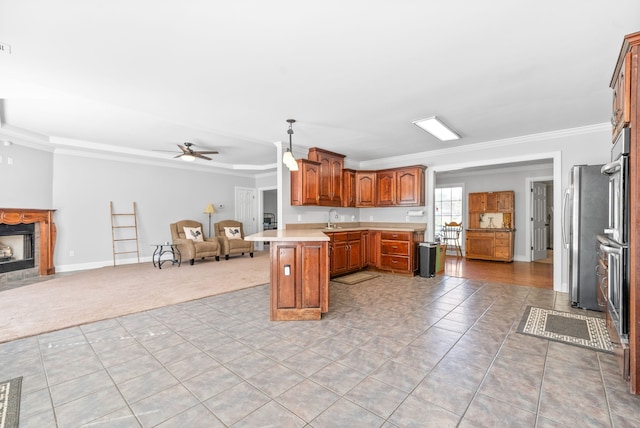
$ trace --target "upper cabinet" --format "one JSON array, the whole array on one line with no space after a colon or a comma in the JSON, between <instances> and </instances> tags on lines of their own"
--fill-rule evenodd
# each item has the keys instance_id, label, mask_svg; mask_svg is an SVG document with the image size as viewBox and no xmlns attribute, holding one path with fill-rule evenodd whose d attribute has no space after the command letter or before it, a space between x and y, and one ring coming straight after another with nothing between
<instances>
[{"instance_id":1,"label":"upper cabinet","mask_svg":"<svg viewBox=\"0 0 640 428\"><path fill-rule=\"evenodd\" d=\"M628 126L630 120L631 104L631 53L630 51L625 54L623 58L616 66L615 72L610 85L613 90L612 97L612 114L611 118L613 137L613 142L621 129Z\"/></svg>"},{"instance_id":2,"label":"upper cabinet","mask_svg":"<svg viewBox=\"0 0 640 428\"><path fill-rule=\"evenodd\" d=\"M424 205L425 197L425 166L417 165L419 166L413 166L377 171L377 199L376 206L419 206Z\"/></svg>"},{"instance_id":3,"label":"upper cabinet","mask_svg":"<svg viewBox=\"0 0 640 428\"><path fill-rule=\"evenodd\" d=\"M356 183L356 207L376 207L376 171L356 171L355 179Z\"/></svg>"},{"instance_id":4,"label":"upper cabinet","mask_svg":"<svg viewBox=\"0 0 640 428\"><path fill-rule=\"evenodd\" d=\"M298 171L291 171L290 175L291 183L290 202L292 206L309 205L318 205L318 192L320 172L320 163L306 159L297 159Z\"/></svg>"},{"instance_id":5,"label":"upper cabinet","mask_svg":"<svg viewBox=\"0 0 640 428\"><path fill-rule=\"evenodd\" d=\"M356 207L356 171L352 169L343 169L342 174L342 207Z\"/></svg>"},{"instance_id":6,"label":"upper cabinet","mask_svg":"<svg viewBox=\"0 0 640 428\"><path fill-rule=\"evenodd\" d=\"M469 228L476 228L480 227L481 217L479 214L488 213L503 213L504 223L509 225L510 229L513 225L513 218L515 206L514 203L514 191L499 191L495 192L484 192L468 193Z\"/></svg>"},{"instance_id":7,"label":"upper cabinet","mask_svg":"<svg viewBox=\"0 0 640 428\"><path fill-rule=\"evenodd\" d=\"M373 171L359 171L344 168L344 155L313 147L309 149L308 158L298 160L299 171L291 171L291 206L298 206L305 205L367 208L365 207L425 206L425 174L426 166L420 165Z\"/></svg>"},{"instance_id":8,"label":"upper cabinet","mask_svg":"<svg viewBox=\"0 0 640 428\"><path fill-rule=\"evenodd\" d=\"M340 154L313 147L309 149L308 158L313 161L319 162L320 166L318 197L318 205L323 206L342 206L342 174L345 156Z\"/></svg>"}]
</instances>

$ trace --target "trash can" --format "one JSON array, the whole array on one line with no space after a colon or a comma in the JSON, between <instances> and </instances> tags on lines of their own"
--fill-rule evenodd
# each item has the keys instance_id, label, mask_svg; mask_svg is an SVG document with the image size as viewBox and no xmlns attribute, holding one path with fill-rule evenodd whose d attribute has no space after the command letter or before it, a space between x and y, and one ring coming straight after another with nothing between
<instances>
[{"instance_id":1,"label":"trash can","mask_svg":"<svg viewBox=\"0 0 640 428\"><path fill-rule=\"evenodd\" d=\"M439 273L444 272L445 251L446 247L446 246L439 244L435 244L437 245L436 252L436 259L435 270L436 274Z\"/></svg>"},{"instance_id":2,"label":"trash can","mask_svg":"<svg viewBox=\"0 0 640 428\"><path fill-rule=\"evenodd\" d=\"M438 246L437 244L430 242L421 242L418 244L419 252L419 275L426 278L435 276L436 268L436 250Z\"/></svg>"}]
</instances>

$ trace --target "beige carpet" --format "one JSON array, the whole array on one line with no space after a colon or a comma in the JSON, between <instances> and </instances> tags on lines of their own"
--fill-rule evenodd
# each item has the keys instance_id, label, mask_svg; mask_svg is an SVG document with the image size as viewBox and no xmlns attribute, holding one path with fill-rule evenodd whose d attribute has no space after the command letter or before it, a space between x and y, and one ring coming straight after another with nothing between
<instances>
[{"instance_id":1,"label":"beige carpet","mask_svg":"<svg viewBox=\"0 0 640 428\"><path fill-rule=\"evenodd\" d=\"M34 335L165 306L268 283L270 279L269 252L256 252L253 259L246 255L216 262L212 258L197 262L192 266L184 262L181 267L165 264L161 270L153 267L152 262L100 268L81 272L1 292L0 297L0 343Z\"/></svg>"}]
</instances>

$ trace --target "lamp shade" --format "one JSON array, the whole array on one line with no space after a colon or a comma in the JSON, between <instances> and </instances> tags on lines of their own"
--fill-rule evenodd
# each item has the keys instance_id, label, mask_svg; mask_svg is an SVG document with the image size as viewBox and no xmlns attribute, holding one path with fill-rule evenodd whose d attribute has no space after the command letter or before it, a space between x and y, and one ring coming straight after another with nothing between
<instances>
[{"instance_id":1,"label":"lamp shade","mask_svg":"<svg viewBox=\"0 0 640 428\"><path fill-rule=\"evenodd\" d=\"M212 214L216 212L214 207L213 204L208 204L205 209L204 212L206 214Z\"/></svg>"},{"instance_id":2,"label":"lamp shade","mask_svg":"<svg viewBox=\"0 0 640 428\"><path fill-rule=\"evenodd\" d=\"M298 170L298 166L296 161L291 151L287 150L283 155L283 162L289 169L293 171L297 171Z\"/></svg>"}]
</instances>

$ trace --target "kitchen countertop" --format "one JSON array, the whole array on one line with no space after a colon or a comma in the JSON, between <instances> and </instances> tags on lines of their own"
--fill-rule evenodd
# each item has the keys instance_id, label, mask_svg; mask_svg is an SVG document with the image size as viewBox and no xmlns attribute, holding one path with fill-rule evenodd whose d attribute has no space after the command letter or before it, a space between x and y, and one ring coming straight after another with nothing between
<instances>
[{"instance_id":1,"label":"kitchen countertop","mask_svg":"<svg viewBox=\"0 0 640 428\"><path fill-rule=\"evenodd\" d=\"M248 241L272 241L276 242L295 241L329 241L329 237L320 230L316 229L294 229L290 230L284 229L286 230L269 230L246 236L244 239Z\"/></svg>"},{"instance_id":2,"label":"kitchen countertop","mask_svg":"<svg viewBox=\"0 0 640 428\"><path fill-rule=\"evenodd\" d=\"M351 223L337 223L335 227L328 228L325 223L290 224L287 224L285 230L305 230L310 231L312 230L331 233L336 232L362 231L371 230L388 231L411 232L424 232L426 229L426 224L420 223L410 223L406 224L400 223L390 223L386 224L381 222L373 223L363 223L353 222Z\"/></svg>"}]
</instances>

